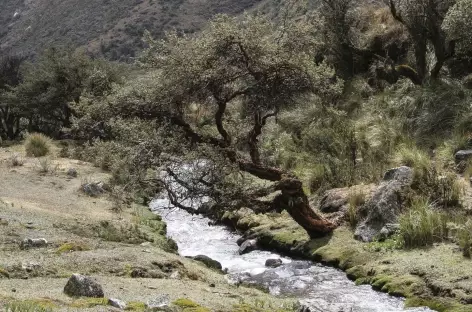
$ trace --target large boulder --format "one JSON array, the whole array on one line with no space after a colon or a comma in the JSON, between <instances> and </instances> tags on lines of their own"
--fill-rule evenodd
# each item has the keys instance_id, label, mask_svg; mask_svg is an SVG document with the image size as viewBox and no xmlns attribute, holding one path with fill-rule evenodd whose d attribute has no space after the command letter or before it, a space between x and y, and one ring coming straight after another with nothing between
<instances>
[{"instance_id":1,"label":"large boulder","mask_svg":"<svg viewBox=\"0 0 472 312\"><path fill-rule=\"evenodd\" d=\"M71 278L68 281L64 288L64 293L72 297L86 297L103 298L104 294L103 290L100 284L99 284L90 277L78 274L73 274Z\"/></svg>"},{"instance_id":2,"label":"large boulder","mask_svg":"<svg viewBox=\"0 0 472 312\"><path fill-rule=\"evenodd\" d=\"M413 182L414 173L412 168L404 166L392 169L386 172L383 180L377 188L371 198L359 209L359 213L361 220L355 231L355 238L362 241L369 242L375 239L380 233L383 228L388 224L396 224L404 203L406 194L410 189Z\"/></svg>"},{"instance_id":3,"label":"large boulder","mask_svg":"<svg viewBox=\"0 0 472 312\"><path fill-rule=\"evenodd\" d=\"M250 239L248 240L247 240L243 243L242 244L239 249L239 254L241 255L246 254L255 250L258 249L257 239Z\"/></svg>"},{"instance_id":4,"label":"large boulder","mask_svg":"<svg viewBox=\"0 0 472 312\"><path fill-rule=\"evenodd\" d=\"M209 268L220 270L222 270L222 266L221 263L207 256L203 255L199 255L192 258L195 260L201 262L207 266Z\"/></svg>"},{"instance_id":5,"label":"large boulder","mask_svg":"<svg viewBox=\"0 0 472 312\"><path fill-rule=\"evenodd\" d=\"M324 213L337 213L339 212L343 214L348 210L350 196L353 194L361 194L365 195L366 200L371 197L373 192L377 187L373 184L367 185L356 185L351 187L331 189L324 192L319 204L320 210Z\"/></svg>"}]
</instances>

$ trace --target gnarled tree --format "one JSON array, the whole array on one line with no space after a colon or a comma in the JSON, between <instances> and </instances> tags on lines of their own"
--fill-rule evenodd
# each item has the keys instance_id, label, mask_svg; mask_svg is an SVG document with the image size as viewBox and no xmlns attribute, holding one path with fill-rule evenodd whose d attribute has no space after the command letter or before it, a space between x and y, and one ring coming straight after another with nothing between
<instances>
[{"instance_id":1,"label":"gnarled tree","mask_svg":"<svg viewBox=\"0 0 472 312\"><path fill-rule=\"evenodd\" d=\"M438 78L440 71L447 59L453 56L455 51L455 41L448 39L442 27L442 25L448 11L455 2L455 0L385 0L390 9L391 13L395 19L404 25L408 32L413 43L415 62L414 68L415 72L407 71L409 78L416 84L421 84L428 78L434 79ZM434 50L435 62L430 71L428 68L428 45L430 44ZM400 70L406 68L401 66Z\"/></svg>"},{"instance_id":2,"label":"gnarled tree","mask_svg":"<svg viewBox=\"0 0 472 312\"><path fill-rule=\"evenodd\" d=\"M274 182L271 186L254 193L258 196L278 190L281 194L276 198L277 209L284 209L313 237L328 234L335 226L311 208L301 181L292 173L268 166L259 151L259 139L267 123L276 117L281 110L288 109L302 96L317 96L327 101L334 101L342 88L342 82L337 80L332 69L323 64L316 65L313 59L315 45L312 26L303 22L286 24L284 29L277 28L268 18L247 16L240 20L221 15L210 23L209 27L194 38L172 34L160 42L149 40L150 47L144 58L145 63L159 70L159 80L154 107L148 108L151 112L142 114L148 117L163 118L175 127L183 131L187 139L196 145L210 147L241 171L267 181ZM213 125L210 129L200 128L188 117L189 106L202 106L212 115Z\"/></svg>"}]
</instances>

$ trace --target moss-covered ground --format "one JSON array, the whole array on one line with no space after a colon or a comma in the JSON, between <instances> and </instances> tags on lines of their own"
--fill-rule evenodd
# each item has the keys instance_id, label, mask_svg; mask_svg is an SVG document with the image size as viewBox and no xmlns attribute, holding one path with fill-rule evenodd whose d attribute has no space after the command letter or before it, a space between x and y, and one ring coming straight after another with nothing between
<instances>
[{"instance_id":1,"label":"moss-covered ground","mask_svg":"<svg viewBox=\"0 0 472 312\"><path fill-rule=\"evenodd\" d=\"M333 232L331 236L310 240L308 236L286 213L278 214L255 215L244 209L237 212L227 212L222 218L223 222L233 227L245 230L245 235L257 238L263 248L274 250L290 255L324 263L344 270L349 278L360 284L371 284L374 289L388 293L392 295L406 297L406 306L427 306L437 311L458 312L472 311L472 261L464 257L457 245L450 243L442 243L436 244L429 248L404 250L396 248L395 237L384 242L364 243L355 240L352 230L347 227L340 227Z\"/></svg>"}]
</instances>

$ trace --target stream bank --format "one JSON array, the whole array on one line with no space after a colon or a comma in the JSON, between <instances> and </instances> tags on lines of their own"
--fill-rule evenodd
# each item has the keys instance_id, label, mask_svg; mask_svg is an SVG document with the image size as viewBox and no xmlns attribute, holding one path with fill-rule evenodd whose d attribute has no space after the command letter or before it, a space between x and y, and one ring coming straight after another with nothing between
<instances>
[{"instance_id":1,"label":"stream bank","mask_svg":"<svg viewBox=\"0 0 472 312\"><path fill-rule=\"evenodd\" d=\"M472 276L470 276L470 260L463 257L456 245L443 243L426 249L405 250L395 249L395 241L389 240L382 243L363 243L354 239L353 231L346 227L341 227L335 230L331 236L315 239L310 239L303 229L291 219L287 213L278 214L274 213L256 215L249 209L243 208L236 212L226 212L218 220L224 224L242 233L243 237L257 240L259 247L266 250L271 250L290 256L319 262L345 271L348 277L358 285L369 284L375 289L392 295L406 297L406 307L427 306L436 311L459 312L472 311Z\"/></svg>"},{"instance_id":2,"label":"stream bank","mask_svg":"<svg viewBox=\"0 0 472 312\"><path fill-rule=\"evenodd\" d=\"M154 201L151 205L151 209L162 216L163 220L167 223L168 235L178 243L180 255L191 256L204 255L220 262L228 271L227 277L230 283L247 284L264 288L277 297L288 297L298 299L302 307L300 311L319 312L337 312L342 311L365 312L397 312L404 311L404 300L374 290L368 285L357 285L348 279L343 271L311 261L316 258L306 256L302 249L290 249L290 244L271 245L269 236L255 236L261 244L261 249L250 252L246 254L239 254L237 242L242 236L228 230L226 226L214 225L209 219L199 216L195 216L178 209L167 210L168 204L165 198ZM282 259L282 265L275 268L269 268L265 266L266 259ZM305 260L296 260L268 251L260 250L268 249L305 258ZM240 221L239 226L245 227L250 233L252 228ZM416 308L408 311L432 311L426 308ZM278 226L285 226L272 224L269 228L273 230ZM258 221L250 224L257 227ZM261 218L270 218L266 215L262 215Z\"/></svg>"}]
</instances>

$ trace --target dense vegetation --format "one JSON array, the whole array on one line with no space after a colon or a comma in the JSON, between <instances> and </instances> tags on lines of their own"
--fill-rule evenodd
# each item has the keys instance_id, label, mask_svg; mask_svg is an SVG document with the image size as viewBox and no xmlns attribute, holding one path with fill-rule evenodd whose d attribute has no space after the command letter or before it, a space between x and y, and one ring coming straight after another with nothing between
<instances>
[{"instance_id":1,"label":"dense vegetation","mask_svg":"<svg viewBox=\"0 0 472 312\"><path fill-rule=\"evenodd\" d=\"M472 11L471 0L429 1L388 0L385 4L362 4L349 0L323 0L321 8L315 9L290 0L278 12L277 17L247 14L241 17L218 16L202 31L191 36L172 31L163 40L155 39L151 33L144 34L147 48L134 65L121 65L90 58L84 52L50 48L32 63L20 55L4 55L0 65L0 137L13 140L32 132L40 132L55 138L73 138L78 145L64 148L63 155L86 159L113 173L112 185L123 204L138 198L149 198L159 191L166 191L175 206L192 211L191 202L209 198L213 213L245 207L261 212L286 210L312 237L329 234L337 225L311 208L309 198L329 189L378 182L387 168L401 164L415 168L415 182L400 227L404 247L431 244L437 240L452 239L461 244L466 255L470 255L470 223L465 216L468 202L464 201L461 182L472 173L469 163L455 165L452 159L456 151L471 147L470 39L466 36ZM279 190L273 202L260 199ZM347 219L355 223L355 208ZM192 169L182 173L183 165ZM177 182L181 188L170 187Z\"/></svg>"}]
</instances>

